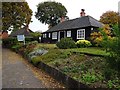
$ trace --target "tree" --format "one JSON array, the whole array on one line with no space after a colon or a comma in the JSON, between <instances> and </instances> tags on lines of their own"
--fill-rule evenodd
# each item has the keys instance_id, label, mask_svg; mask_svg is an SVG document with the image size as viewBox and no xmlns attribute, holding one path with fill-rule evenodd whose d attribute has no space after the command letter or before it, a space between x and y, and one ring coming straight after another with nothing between
<instances>
[{"instance_id":1,"label":"tree","mask_svg":"<svg viewBox=\"0 0 120 90\"><path fill-rule=\"evenodd\" d=\"M39 42L40 41L39 38L40 37L43 35L41 33L43 32L35 31L37 32L32 32L31 35L33 38L33 40L37 40Z\"/></svg>"},{"instance_id":2,"label":"tree","mask_svg":"<svg viewBox=\"0 0 120 90\"><path fill-rule=\"evenodd\" d=\"M95 32L91 33L90 37L91 35L90 40L91 40L93 45L98 46L102 46L102 42L104 37L103 37L102 33L104 32L106 36L107 35L110 40L111 40L113 35L110 27L108 26L110 25L105 24L101 29L100 27L98 32Z\"/></svg>"},{"instance_id":3,"label":"tree","mask_svg":"<svg viewBox=\"0 0 120 90\"><path fill-rule=\"evenodd\" d=\"M2 21L3 25L2 30L4 31L8 30L19 29L23 26L29 25L30 21L31 21L32 11L29 7L27 2L2 2Z\"/></svg>"},{"instance_id":4,"label":"tree","mask_svg":"<svg viewBox=\"0 0 120 90\"><path fill-rule=\"evenodd\" d=\"M46 24L50 24L48 25L52 27L53 26L54 26L60 22L60 18L65 17L67 18L66 13L67 15L67 10L66 9L61 3L55 2L42 2L44 3L39 3L37 6L37 12L35 12L35 17L41 22Z\"/></svg>"},{"instance_id":5,"label":"tree","mask_svg":"<svg viewBox=\"0 0 120 90\"><path fill-rule=\"evenodd\" d=\"M105 24L114 25L118 23L118 19L119 15L117 12L112 11L108 11L104 13L103 13L101 17L100 15L100 22L104 23Z\"/></svg>"},{"instance_id":6,"label":"tree","mask_svg":"<svg viewBox=\"0 0 120 90\"><path fill-rule=\"evenodd\" d=\"M115 36L111 41L109 38L107 35L108 34L102 33L103 37L103 43L102 41L103 44L104 49L105 48L108 53L109 51L109 54L106 59L107 59L107 62L110 67L119 71L120 73L120 68L119 70L120 66L120 31L118 27L118 24L114 25L113 26L114 31L113 29L113 31L115 35Z\"/></svg>"},{"instance_id":7,"label":"tree","mask_svg":"<svg viewBox=\"0 0 120 90\"><path fill-rule=\"evenodd\" d=\"M30 34L34 37L32 38L40 38L38 37L42 36L41 32L35 31L37 32L33 32Z\"/></svg>"}]
</instances>

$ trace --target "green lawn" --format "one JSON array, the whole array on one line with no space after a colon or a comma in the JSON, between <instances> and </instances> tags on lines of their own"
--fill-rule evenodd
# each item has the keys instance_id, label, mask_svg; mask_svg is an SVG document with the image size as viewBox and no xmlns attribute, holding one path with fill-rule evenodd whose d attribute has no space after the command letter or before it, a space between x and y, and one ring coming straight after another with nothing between
<instances>
[{"instance_id":1,"label":"green lawn","mask_svg":"<svg viewBox=\"0 0 120 90\"><path fill-rule=\"evenodd\" d=\"M63 50L65 52L78 52L91 54L98 55L104 55L102 56L107 55L109 54L107 53L106 52L106 51L101 48L95 47L90 47L88 48L81 48L67 49L59 49L62 51ZM50 49L57 49L57 48L56 44L42 44L44 43L38 45L39 48Z\"/></svg>"},{"instance_id":2,"label":"green lawn","mask_svg":"<svg viewBox=\"0 0 120 90\"><path fill-rule=\"evenodd\" d=\"M68 51L74 52L78 52L91 54L96 55L104 55L102 56L107 55L109 54L107 53L106 52L106 51L101 48L91 47L89 48L78 48L72 49L68 49Z\"/></svg>"}]
</instances>

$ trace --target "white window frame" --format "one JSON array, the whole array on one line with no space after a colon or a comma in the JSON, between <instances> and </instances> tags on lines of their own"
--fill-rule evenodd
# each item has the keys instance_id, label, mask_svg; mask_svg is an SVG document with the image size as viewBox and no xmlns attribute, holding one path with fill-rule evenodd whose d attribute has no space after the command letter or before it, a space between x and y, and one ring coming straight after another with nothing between
<instances>
[{"instance_id":1,"label":"white window frame","mask_svg":"<svg viewBox=\"0 0 120 90\"><path fill-rule=\"evenodd\" d=\"M44 39L44 35L43 33L43 37Z\"/></svg>"},{"instance_id":2,"label":"white window frame","mask_svg":"<svg viewBox=\"0 0 120 90\"><path fill-rule=\"evenodd\" d=\"M52 39L57 39L57 32L53 32L52 35Z\"/></svg>"},{"instance_id":3,"label":"white window frame","mask_svg":"<svg viewBox=\"0 0 120 90\"><path fill-rule=\"evenodd\" d=\"M58 33L58 41L60 41L60 30Z\"/></svg>"},{"instance_id":4,"label":"white window frame","mask_svg":"<svg viewBox=\"0 0 120 90\"><path fill-rule=\"evenodd\" d=\"M49 32L48 37L51 38L51 33L50 34Z\"/></svg>"},{"instance_id":5,"label":"white window frame","mask_svg":"<svg viewBox=\"0 0 120 90\"><path fill-rule=\"evenodd\" d=\"M85 39L85 29L80 29L78 30L77 31L77 39ZM81 36L79 35L81 35L80 32L84 32L82 34L84 35Z\"/></svg>"},{"instance_id":6,"label":"white window frame","mask_svg":"<svg viewBox=\"0 0 120 90\"><path fill-rule=\"evenodd\" d=\"M44 37L45 38L47 38L47 34L45 32Z\"/></svg>"},{"instance_id":7,"label":"white window frame","mask_svg":"<svg viewBox=\"0 0 120 90\"><path fill-rule=\"evenodd\" d=\"M94 30L92 27L91 30Z\"/></svg>"},{"instance_id":8,"label":"white window frame","mask_svg":"<svg viewBox=\"0 0 120 90\"><path fill-rule=\"evenodd\" d=\"M69 31L71 30L67 31L67 37L71 37L71 31Z\"/></svg>"}]
</instances>

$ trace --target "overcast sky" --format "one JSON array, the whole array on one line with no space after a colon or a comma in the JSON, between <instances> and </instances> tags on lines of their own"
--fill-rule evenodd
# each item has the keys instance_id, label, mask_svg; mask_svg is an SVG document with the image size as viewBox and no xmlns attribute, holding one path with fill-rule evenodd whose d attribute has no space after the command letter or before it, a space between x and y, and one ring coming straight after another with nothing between
<instances>
[{"instance_id":1,"label":"overcast sky","mask_svg":"<svg viewBox=\"0 0 120 90\"><path fill-rule=\"evenodd\" d=\"M62 3L66 8L68 12L67 15L70 19L72 19L80 17L80 15L81 9L85 9L86 16L87 15L89 15L93 17L98 20L100 19L100 17L104 12L109 11L118 11L118 3L120 0L25 0L28 2L29 6L32 10L33 12L32 21L33 21L29 26L29 28L33 31L38 31L38 30L43 32L47 30L48 29L48 25L43 24L35 18L35 15L34 17L36 10L37 12L37 8L36 5L39 5L37 4L43 2L48 1L54 1Z\"/></svg>"}]
</instances>

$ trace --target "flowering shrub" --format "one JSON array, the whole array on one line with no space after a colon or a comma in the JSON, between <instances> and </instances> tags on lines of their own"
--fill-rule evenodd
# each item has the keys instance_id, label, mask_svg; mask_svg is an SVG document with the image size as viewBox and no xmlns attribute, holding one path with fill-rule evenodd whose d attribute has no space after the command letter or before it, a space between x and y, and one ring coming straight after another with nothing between
<instances>
[{"instance_id":1,"label":"flowering shrub","mask_svg":"<svg viewBox=\"0 0 120 90\"><path fill-rule=\"evenodd\" d=\"M24 53L22 54L26 55L33 51L36 46L38 42L36 41L31 41L33 42L26 43L26 45L20 48L19 47L19 52Z\"/></svg>"},{"instance_id":2,"label":"flowering shrub","mask_svg":"<svg viewBox=\"0 0 120 90\"><path fill-rule=\"evenodd\" d=\"M76 43L77 47L80 48L84 47L88 47L92 45L90 41L86 40L78 40Z\"/></svg>"}]
</instances>

